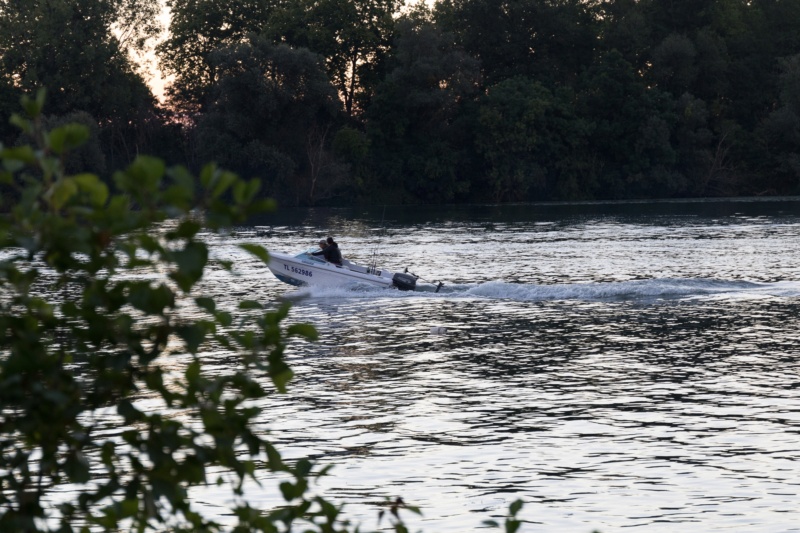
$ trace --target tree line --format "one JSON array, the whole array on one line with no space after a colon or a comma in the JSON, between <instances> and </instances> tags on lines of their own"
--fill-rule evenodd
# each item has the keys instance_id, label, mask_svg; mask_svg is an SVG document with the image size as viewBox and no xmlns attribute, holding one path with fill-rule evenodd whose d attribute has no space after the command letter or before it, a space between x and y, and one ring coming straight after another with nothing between
<instances>
[{"instance_id":1,"label":"tree line","mask_svg":"<svg viewBox=\"0 0 800 533\"><path fill-rule=\"evenodd\" d=\"M167 35L155 49L160 68L171 77L166 103L156 102L131 55L158 35L159 0L0 0L0 115L9 116L22 93L48 86L49 126L78 121L90 127L92 139L64 163L104 175L146 152L196 171L211 160L242 175L262 178L265 193L285 204L500 202L795 194L800 183L800 2L775 0L447 0L406 4L399 0L166 0L171 16ZM22 142L12 125L1 124L0 135L4 143Z\"/></svg>"}]
</instances>

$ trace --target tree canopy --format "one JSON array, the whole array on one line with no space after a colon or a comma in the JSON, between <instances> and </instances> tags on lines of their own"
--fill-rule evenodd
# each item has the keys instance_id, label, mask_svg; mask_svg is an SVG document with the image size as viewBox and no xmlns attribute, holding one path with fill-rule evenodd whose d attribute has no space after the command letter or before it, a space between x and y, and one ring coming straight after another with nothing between
<instances>
[{"instance_id":1,"label":"tree canopy","mask_svg":"<svg viewBox=\"0 0 800 533\"><path fill-rule=\"evenodd\" d=\"M0 5L0 72L5 84L30 93L42 86L50 87L49 109L51 113L60 114L76 111L85 111L101 121L135 119L135 109L152 103L150 93L127 53L125 46L141 47L142 40L153 36L157 28L149 20L155 17L156 0L1 0ZM15 107L4 109L4 116L10 116Z\"/></svg>"},{"instance_id":2,"label":"tree canopy","mask_svg":"<svg viewBox=\"0 0 800 533\"><path fill-rule=\"evenodd\" d=\"M167 2L171 15L168 37L157 47L162 70L172 76L165 108L154 110L141 78L124 52L153 33L154 0L96 0L33 2L3 0L0 4L0 107L11 108L20 93L44 83L51 88L54 115L83 111L98 120L101 151L108 161L128 162L142 148L196 169L210 155L244 174L267 173L270 193L291 204L383 201L388 198L406 202L451 202L645 198L796 193L800 185L795 138L797 107L796 58L800 52L800 3L769 0L687 0L668 2L653 0L451 0L405 5L399 0L258 0ZM326 115L279 121L254 76L232 75L231 60L247 48L271 53L280 63L306 61L313 84L275 76L271 91ZM74 21L65 32L59 24L64 19Z\"/></svg>"},{"instance_id":3,"label":"tree canopy","mask_svg":"<svg viewBox=\"0 0 800 533\"><path fill-rule=\"evenodd\" d=\"M145 143L145 131L156 121L155 100L131 56L131 52L141 49L146 39L156 34L159 28L154 15L160 10L158 0L1 0L0 5L0 116L8 117L15 111L21 94L33 94L39 87L48 87L50 91L48 113L58 117L80 112L92 117L96 124L95 135L100 137L104 153L103 157L112 162L128 162ZM0 125L0 140L13 144L19 132L4 120Z\"/></svg>"}]
</instances>

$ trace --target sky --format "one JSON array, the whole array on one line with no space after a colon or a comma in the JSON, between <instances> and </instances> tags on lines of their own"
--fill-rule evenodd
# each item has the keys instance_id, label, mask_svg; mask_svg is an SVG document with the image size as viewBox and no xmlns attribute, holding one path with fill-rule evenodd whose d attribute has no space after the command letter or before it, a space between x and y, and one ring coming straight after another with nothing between
<instances>
[{"instance_id":1,"label":"sky","mask_svg":"<svg viewBox=\"0 0 800 533\"><path fill-rule=\"evenodd\" d=\"M159 18L164 29L161 38L148 43L148 47L146 52L133 58L141 67L143 76L154 94L159 101L163 102L165 98L165 87L171 80L160 71L158 59L154 50L155 46L166 36L169 25L170 17L170 12L166 5L162 5L161 14Z\"/></svg>"}]
</instances>

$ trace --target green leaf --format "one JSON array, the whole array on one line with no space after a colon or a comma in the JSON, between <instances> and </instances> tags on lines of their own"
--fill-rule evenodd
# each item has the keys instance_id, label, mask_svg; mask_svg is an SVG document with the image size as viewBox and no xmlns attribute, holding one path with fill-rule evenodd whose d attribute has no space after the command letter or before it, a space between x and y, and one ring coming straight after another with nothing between
<instances>
[{"instance_id":1,"label":"green leaf","mask_svg":"<svg viewBox=\"0 0 800 533\"><path fill-rule=\"evenodd\" d=\"M284 499L288 502L302 497L307 489L307 483L301 479L295 484L288 482L284 482L280 484L280 489L283 495Z\"/></svg>"},{"instance_id":2,"label":"green leaf","mask_svg":"<svg viewBox=\"0 0 800 533\"><path fill-rule=\"evenodd\" d=\"M117 404L117 410L118 414L124 418L126 422L130 422L138 420L141 416L141 412L134 407L129 400L123 400ZM137 432L133 431L134 435Z\"/></svg>"},{"instance_id":3,"label":"green leaf","mask_svg":"<svg viewBox=\"0 0 800 533\"><path fill-rule=\"evenodd\" d=\"M110 466L113 462L116 455L116 444L112 441L107 441L102 444L101 450L101 459L104 465Z\"/></svg>"},{"instance_id":4,"label":"green leaf","mask_svg":"<svg viewBox=\"0 0 800 533\"><path fill-rule=\"evenodd\" d=\"M122 192L143 194L142 193L152 194L156 193L165 172L165 165L163 161L157 158L139 155L124 172L119 172L115 174L115 181Z\"/></svg>"},{"instance_id":5,"label":"green leaf","mask_svg":"<svg viewBox=\"0 0 800 533\"><path fill-rule=\"evenodd\" d=\"M11 117L9 121L12 125L16 126L24 133L32 136L34 132L33 131L33 124L31 120L20 115L15 113L11 115Z\"/></svg>"},{"instance_id":6,"label":"green leaf","mask_svg":"<svg viewBox=\"0 0 800 533\"><path fill-rule=\"evenodd\" d=\"M243 249L260 259L263 263L268 264L269 260L269 255L267 250L263 246L255 244L247 243L238 245Z\"/></svg>"},{"instance_id":7,"label":"green leaf","mask_svg":"<svg viewBox=\"0 0 800 533\"><path fill-rule=\"evenodd\" d=\"M65 178L55 182L51 187L46 196L49 200L51 205L56 209L60 209L78 192L78 188L74 180L70 178Z\"/></svg>"},{"instance_id":8,"label":"green leaf","mask_svg":"<svg viewBox=\"0 0 800 533\"><path fill-rule=\"evenodd\" d=\"M238 176L234 173L227 171L217 172L214 180L212 180L212 184L209 191L212 198L217 198L221 195L239 180Z\"/></svg>"},{"instance_id":9,"label":"green leaf","mask_svg":"<svg viewBox=\"0 0 800 533\"><path fill-rule=\"evenodd\" d=\"M200 371L201 369L199 360L195 360L189 364L185 372L186 379L188 383L195 383L200 376Z\"/></svg>"},{"instance_id":10,"label":"green leaf","mask_svg":"<svg viewBox=\"0 0 800 533\"><path fill-rule=\"evenodd\" d=\"M202 278L208 259L208 250L205 244L197 242L189 242L183 250L175 251L169 254L171 258L179 269L169 276L177 282L180 288L185 292L189 292L194 285Z\"/></svg>"},{"instance_id":11,"label":"green leaf","mask_svg":"<svg viewBox=\"0 0 800 533\"><path fill-rule=\"evenodd\" d=\"M38 163L40 167L46 176L52 176L60 174L61 166L61 162L59 158L54 156L52 157L42 157L38 159Z\"/></svg>"},{"instance_id":12,"label":"green leaf","mask_svg":"<svg viewBox=\"0 0 800 533\"><path fill-rule=\"evenodd\" d=\"M313 467L313 463L307 459L301 459L297 461L295 467L295 471L296 475L303 477L309 476L311 472Z\"/></svg>"},{"instance_id":13,"label":"green leaf","mask_svg":"<svg viewBox=\"0 0 800 533\"><path fill-rule=\"evenodd\" d=\"M26 146L3 148L0 152L0 156L4 161L4 163L9 162L20 162L26 165L35 165L37 160L36 155L32 147L26 145ZM10 171L14 171L19 170L10 168L6 167Z\"/></svg>"},{"instance_id":14,"label":"green leaf","mask_svg":"<svg viewBox=\"0 0 800 533\"><path fill-rule=\"evenodd\" d=\"M24 163L20 161L16 160L3 160L3 170L0 174L0 184L13 184L13 174L25 167Z\"/></svg>"},{"instance_id":15,"label":"green leaf","mask_svg":"<svg viewBox=\"0 0 800 533\"><path fill-rule=\"evenodd\" d=\"M314 341L318 340L318 333L312 325L308 324L294 324L289 326L287 330L288 335L293 336L300 336L304 337L309 340Z\"/></svg>"},{"instance_id":16,"label":"green leaf","mask_svg":"<svg viewBox=\"0 0 800 533\"><path fill-rule=\"evenodd\" d=\"M249 180L247 184L247 188L245 192L245 201L251 201L257 194L261 187L261 181L256 178Z\"/></svg>"},{"instance_id":17,"label":"green leaf","mask_svg":"<svg viewBox=\"0 0 800 533\"><path fill-rule=\"evenodd\" d=\"M71 482L76 483L87 483L90 479L90 470L89 463L85 456L80 451L72 451L67 457L64 464L64 470Z\"/></svg>"},{"instance_id":18,"label":"green leaf","mask_svg":"<svg viewBox=\"0 0 800 533\"><path fill-rule=\"evenodd\" d=\"M257 301L251 300L244 300L239 303L239 309L245 310L254 309L263 309L263 305Z\"/></svg>"},{"instance_id":19,"label":"green leaf","mask_svg":"<svg viewBox=\"0 0 800 533\"><path fill-rule=\"evenodd\" d=\"M276 365L270 365L270 377L277 390L282 393L286 393L288 384L294 376L294 373L285 365L279 365L276 369Z\"/></svg>"},{"instance_id":20,"label":"green leaf","mask_svg":"<svg viewBox=\"0 0 800 533\"><path fill-rule=\"evenodd\" d=\"M23 95L21 98L21 105L29 117L34 118L40 116L43 109L46 96L46 91L44 88L40 88L37 92L36 97L32 98L28 95Z\"/></svg>"},{"instance_id":21,"label":"green leaf","mask_svg":"<svg viewBox=\"0 0 800 533\"><path fill-rule=\"evenodd\" d=\"M131 283L127 297L127 301L135 308L150 315L163 315L166 307L174 307L175 303L175 296L169 288L162 284L155 287L151 287L149 282L143 281Z\"/></svg>"},{"instance_id":22,"label":"green leaf","mask_svg":"<svg viewBox=\"0 0 800 533\"><path fill-rule=\"evenodd\" d=\"M196 354L200 346L204 340L207 332L207 328L201 324L196 324L189 326L180 326L176 328L176 332L183 340L186 346L187 351L192 354Z\"/></svg>"},{"instance_id":23,"label":"green leaf","mask_svg":"<svg viewBox=\"0 0 800 533\"><path fill-rule=\"evenodd\" d=\"M74 149L85 143L90 138L90 132L87 126L80 124L67 124L52 130L49 135L50 146L54 153L61 155L66 152Z\"/></svg>"},{"instance_id":24,"label":"green leaf","mask_svg":"<svg viewBox=\"0 0 800 533\"><path fill-rule=\"evenodd\" d=\"M108 198L109 192L107 185L100 180L95 174L83 173L72 177L81 191L87 193L92 205L98 207L104 205Z\"/></svg>"},{"instance_id":25,"label":"green leaf","mask_svg":"<svg viewBox=\"0 0 800 533\"><path fill-rule=\"evenodd\" d=\"M130 207L130 202L129 198L123 195L116 195L111 198L108 204L107 209L108 212L113 214L119 219L129 211Z\"/></svg>"},{"instance_id":26,"label":"green leaf","mask_svg":"<svg viewBox=\"0 0 800 533\"><path fill-rule=\"evenodd\" d=\"M232 323L232 315L228 312L222 312L216 313L216 318L219 324L225 327L229 327Z\"/></svg>"},{"instance_id":27,"label":"green leaf","mask_svg":"<svg viewBox=\"0 0 800 533\"><path fill-rule=\"evenodd\" d=\"M244 181L239 181L234 184L232 196L236 204L241 204L245 202L246 192L246 185Z\"/></svg>"},{"instance_id":28,"label":"green leaf","mask_svg":"<svg viewBox=\"0 0 800 533\"><path fill-rule=\"evenodd\" d=\"M183 220L178 226L175 231L170 233L170 238L177 239L189 239L194 237L202 228L198 222L194 220Z\"/></svg>"},{"instance_id":29,"label":"green leaf","mask_svg":"<svg viewBox=\"0 0 800 533\"><path fill-rule=\"evenodd\" d=\"M195 186L195 178L187 168L178 164L177 166L171 167L167 170L167 174L178 187L184 188L193 191Z\"/></svg>"},{"instance_id":30,"label":"green leaf","mask_svg":"<svg viewBox=\"0 0 800 533\"><path fill-rule=\"evenodd\" d=\"M143 250L151 254L156 253L162 251L161 245L157 239L152 236L143 234L144 235L139 235L139 244Z\"/></svg>"},{"instance_id":31,"label":"green leaf","mask_svg":"<svg viewBox=\"0 0 800 533\"><path fill-rule=\"evenodd\" d=\"M205 165L202 169L200 173L200 182L205 189L209 188L212 181L217 170L216 164L210 163Z\"/></svg>"},{"instance_id":32,"label":"green leaf","mask_svg":"<svg viewBox=\"0 0 800 533\"><path fill-rule=\"evenodd\" d=\"M195 303L200 307L208 312L213 314L216 309L216 305L215 301L211 298L207 297L199 297L195 299Z\"/></svg>"},{"instance_id":33,"label":"green leaf","mask_svg":"<svg viewBox=\"0 0 800 533\"><path fill-rule=\"evenodd\" d=\"M139 501L135 498L127 498L121 502L120 507L120 518L126 518L131 517L136 515L139 509Z\"/></svg>"}]
</instances>

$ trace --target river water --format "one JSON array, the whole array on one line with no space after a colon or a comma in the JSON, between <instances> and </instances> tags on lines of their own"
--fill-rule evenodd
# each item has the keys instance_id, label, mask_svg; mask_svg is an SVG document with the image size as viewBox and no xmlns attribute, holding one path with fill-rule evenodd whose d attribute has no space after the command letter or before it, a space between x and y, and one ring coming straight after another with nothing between
<instances>
[{"instance_id":1,"label":"river water","mask_svg":"<svg viewBox=\"0 0 800 533\"><path fill-rule=\"evenodd\" d=\"M459 532L478 530L483 520L502 517L511 501L523 499L523 531L556 532L617 531L627 527L649 532L700 531L799 532L800 454L800 199L734 201L286 210L212 242L215 255L236 262L236 278L217 271L204 282L207 290L225 303L247 298L294 301L289 322L311 322L320 332L320 342L292 341L287 355L296 375L287 394L265 399L259 429L270 431L286 457L309 457L335 467L317 489L346 506L346 515L369 531L377 527L378 503L399 496L422 509L422 517L408 516L412 531ZM444 281L442 292L405 292L358 287L297 288L281 283L260 263L236 247L241 242L256 242L281 253L302 250L330 233L336 238L346 258L398 271L405 267L429 281ZM264 478L264 488L248 487L247 499L260 507L276 504L274 480ZM211 488L194 493L206 513L215 513L223 496Z\"/></svg>"}]
</instances>

